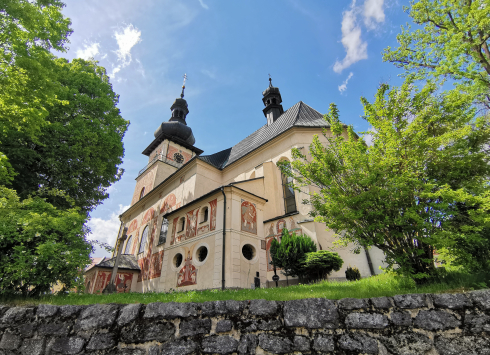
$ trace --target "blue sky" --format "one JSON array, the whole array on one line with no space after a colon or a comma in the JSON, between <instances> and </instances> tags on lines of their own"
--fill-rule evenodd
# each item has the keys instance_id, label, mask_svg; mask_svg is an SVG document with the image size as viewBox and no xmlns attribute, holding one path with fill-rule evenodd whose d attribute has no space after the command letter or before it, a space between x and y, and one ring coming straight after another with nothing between
<instances>
[{"instance_id":1,"label":"blue sky","mask_svg":"<svg viewBox=\"0 0 490 355\"><path fill-rule=\"evenodd\" d=\"M89 223L93 233L90 237L113 244L119 227L118 214L130 204L138 171L147 164L147 157L140 154L153 139L153 133L162 121L169 121L172 101L180 95L183 73L188 75L185 94L190 110L186 123L193 129L197 147L209 155L232 146L266 123L262 110L261 92L268 86L268 73L272 76L273 85L280 88L285 110L301 100L324 114L332 101L337 103L343 123L354 125L355 131L365 131L370 127L360 116L364 113L359 97L363 96L372 101L380 82L400 85L402 71L390 63L383 62L381 52L388 46L396 47L396 36L409 18L402 8L408 1L396 0L316 1L285 0L281 1L157 0L134 1L118 0L67 0L64 14L72 20L73 33L70 38L70 50L62 55L70 59L94 57L108 72L115 92L120 95L119 107L123 117L131 123L124 139L125 153L123 167L125 171L123 178L110 188L110 198L95 210ZM103 251L97 250L94 256L109 255Z\"/></svg>"}]
</instances>

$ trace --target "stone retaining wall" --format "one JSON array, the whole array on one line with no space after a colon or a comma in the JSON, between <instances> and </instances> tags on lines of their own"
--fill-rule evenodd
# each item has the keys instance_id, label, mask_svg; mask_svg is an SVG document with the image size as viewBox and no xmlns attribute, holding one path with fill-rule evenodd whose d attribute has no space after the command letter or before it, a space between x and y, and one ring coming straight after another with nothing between
<instances>
[{"instance_id":1,"label":"stone retaining wall","mask_svg":"<svg viewBox=\"0 0 490 355\"><path fill-rule=\"evenodd\" d=\"M221 301L202 303L162 303L118 305L112 304L85 306L62 306L42 305L35 307L0 307L0 355L21 354L35 355L48 354L110 354L143 355L230 354L428 354L433 355L490 354L490 289L462 294L416 294L366 299L344 299L337 301L325 299L307 299L282 302L260 300L244 301Z\"/></svg>"}]
</instances>

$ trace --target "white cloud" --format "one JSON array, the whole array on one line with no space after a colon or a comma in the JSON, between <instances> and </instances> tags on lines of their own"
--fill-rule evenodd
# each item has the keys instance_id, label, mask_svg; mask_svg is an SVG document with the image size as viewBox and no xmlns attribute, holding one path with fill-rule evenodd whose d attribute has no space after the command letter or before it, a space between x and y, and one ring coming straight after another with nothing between
<instances>
[{"instance_id":1,"label":"white cloud","mask_svg":"<svg viewBox=\"0 0 490 355\"><path fill-rule=\"evenodd\" d=\"M344 11L341 28L342 34L342 39L341 41L346 51L346 55L344 59L335 63L333 69L336 73L340 73L349 66L361 60L368 58L367 51L367 43L362 41L361 36L362 32L360 27L357 24L357 15L359 10L355 5L356 1L353 0L349 11Z\"/></svg>"},{"instance_id":2,"label":"white cloud","mask_svg":"<svg viewBox=\"0 0 490 355\"><path fill-rule=\"evenodd\" d=\"M384 3L384 0L366 0L364 4L363 17L364 15L364 23L368 29L375 29L378 23L381 23L385 21L385 16L383 7Z\"/></svg>"},{"instance_id":3,"label":"white cloud","mask_svg":"<svg viewBox=\"0 0 490 355\"><path fill-rule=\"evenodd\" d=\"M100 43L93 43L89 45L84 43L84 49L78 49L76 52L76 56L77 58L81 58L87 60L91 58L94 58L99 52Z\"/></svg>"},{"instance_id":4,"label":"white cloud","mask_svg":"<svg viewBox=\"0 0 490 355\"><path fill-rule=\"evenodd\" d=\"M88 236L88 240L97 240L108 244L114 246L117 238L120 226L120 221L118 216L130 207L129 205L127 206L119 205L119 211L116 213L112 213L109 219L96 218L92 218L86 223L91 230L91 232Z\"/></svg>"},{"instance_id":5,"label":"white cloud","mask_svg":"<svg viewBox=\"0 0 490 355\"><path fill-rule=\"evenodd\" d=\"M201 73L205 75L211 79L215 80L216 78L216 70L211 71L206 69L203 69L202 68Z\"/></svg>"},{"instance_id":6,"label":"white cloud","mask_svg":"<svg viewBox=\"0 0 490 355\"><path fill-rule=\"evenodd\" d=\"M370 127L370 128L363 136L364 141L365 141L368 146L372 146L373 144L373 137L376 132L377 134L377 130L372 127Z\"/></svg>"},{"instance_id":7,"label":"white cloud","mask_svg":"<svg viewBox=\"0 0 490 355\"><path fill-rule=\"evenodd\" d=\"M344 82L339 86L338 87L338 91L339 89L340 93L343 93L347 88L348 81L353 77L353 72L350 72L350 73Z\"/></svg>"},{"instance_id":8,"label":"white cloud","mask_svg":"<svg viewBox=\"0 0 490 355\"><path fill-rule=\"evenodd\" d=\"M200 5L205 9L207 10L209 9L208 5L207 5L202 1L204 0L199 0Z\"/></svg>"},{"instance_id":9,"label":"white cloud","mask_svg":"<svg viewBox=\"0 0 490 355\"><path fill-rule=\"evenodd\" d=\"M120 31L116 30L114 33L114 36L118 45L118 49L116 52L118 59L118 65L114 67L113 71L109 76L113 77L123 68L129 65L132 61L131 50L135 45L141 41L141 31L139 30L131 24L130 24L124 28ZM139 71L143 70L142 65Z\"/></svg>"}]
</instances>

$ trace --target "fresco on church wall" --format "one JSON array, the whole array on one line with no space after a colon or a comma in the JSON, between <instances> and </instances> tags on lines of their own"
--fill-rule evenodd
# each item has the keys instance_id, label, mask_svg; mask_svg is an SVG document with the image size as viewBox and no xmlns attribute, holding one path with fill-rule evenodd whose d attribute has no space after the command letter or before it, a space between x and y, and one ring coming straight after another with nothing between
<instances>
[{"instance_id":1,"label":"fresco on church wall","mask_svg":"<svg viewBox=\"0 0 490 355\"><path fill-rule=\"evenodd\" d=\"M269 228L267 230L266 237L274 236L275 235L274 224L275 223L270 223Z\"/></svg>"},{"instance_id":2,"label":"fresco on church wall","mask_svg":"<svg viewBox=\"0 0 490 355\"><path fill-rule=\"evenodd\" d=\"M209 225L206 225L199 227L197 233L199 235L209 232Z\"/></svg>"},{"instance_id":3,"label":"fresco on church wall","mask_svg":"<svg viewBox=\"0 0 490 355\"><path fill-rule=\"evenodd\" d=\"M138 225L138 223L136 219L134 219L130 224L128 228L127 234L129 235L130 234L137 229Z\"/></svg>"},{"instance_id":4,"label":"fresco on church wall","mask_svg":"<svg viewBox=\"0 0 490 355\"><path fill-rule=\"evenodd\" d=\"M160 214L161 214L165 213L173 208L176 204L176 196L172 193L165 198L165 199L160 210Z\"/></svg>"},{"instance_id":5,"label":"fresco on church wall","mask_svg":"<svg viewBox=\"0 0 490 355\"><path fill-rule=\"evenodd\" d=\"M195 237L197 232L197 223L198 219L199 207L186 213L186 224L185 239L189 239Z\"/></svg>"},{"instance_id":6,"label":"fresco on church wall","mask_svg":"<svg viewBox=\"0 0 490 355\"><path fill-rule=\"evenodd\" d=\"M162 251L159 252L151 255L150 268L150 273L149 277L150 279L157 278L161 276L162 265L164 253L163 249Z\"/></svg>"},{"instance_id":7,"label":"fresco on church wall","mask_svg":"<svg viewBox=\"0 0 490 355\"><path fill-rule=\"evenodd\" d=\"M172 225L172 229L170 245L173 245L175 243L176 229L178 221L179 218L177 217L178 218L174 218Z\"/></svg>"},{"instance_id":8,"label":"fresco on church wall","mask_svg":"<svg viewBox=\"0 0 490 355\"><path fill-rule=\"evenodd\" d=\"M184 158L184 164L188 162L192 157L190 154L174 146L170 145L169 144L167 154L167 158L174 160L174 156L176 153L180 153Z\"/></svg>"},{"instance_id":9,"label":"fresco on church wall","mask_svg":"<svg viewBox=\"0 0 490 355\"><path fill-rule=\"evenodd\" d=\"M85 289L88 293L89 292L92 290L87 290L87 286L90 285L90 288L92 288L94 283L95 278L97 271L93 271L89 277L85 277L84 283Z\"/></svg>"},{"instance_id":10,"label":"fresco on church wall","mask_svg":"<svg viewBox=\"0 0 490 355\"><path fill-rule=\"evenodd\" d=\"M117 292L118 293L130 292L132 283L133 273L129 272L118 272L115 280ZM93 292L95 294L102 293L104 289L109 283L111 278L112 272L110 271L98 271L96 283Z\"/></svg>"},{"instance_id":11,"label":"fresco on church wall","mask_svg":"<svg viewBox=\"0 0 490 355\"><path fill-rule=\"evenodd\" d=\"M216 199L209 202L210 208L210 230L212 231L216 229L216 222L217 204L217 199Z\"/></svg>"},{"instance_id":12,"label":"fresco on church wall","mask_svg":"<svg viewBox=\"0 0 490 355\"><path fill-rule=\"evenodd\" d=\"M137 230L135 235L134 236L133 246L132 247L131 254L134 255L135 251L137 245L139 245L139 231Z\"/></svg>"},{"instance_id":13,"label":"fresco on church wall","mask_svg":"<svg viewBox=\"0 0 490 355\"><path fill-rule=\"evenodd\" d=\"M287 228L286 223L286 221L282 219L277 222L277 234L281 234L284 228Z\"/></svg>"},{"instance_id":14,"label":"fresco on church wall","mask_svg":"<svg viewBox=\"0 0 490 355\"><path fill-rule=\"evenodd\" d=\"M257 224L256 205L248 201L242 200L241 207L241 230L250 233L257 234Z\"/></svg>"},{"instance_id":15,"label":"fresco on church wall","mask_svg":"<svg viewBox=\"0 0 490 355\"><path fill-rule=\"evenodd\" d=\"M155 178L155 175L156 169L152 168L145 173L146 175L141 178L137 183L135 189L131 205L134 205L140 198L140 194L143 187L145 188L145 190L144 195L148 194L152 189Z\"/></svg>"},{"instance_id":16,"label":"fresco on church wall","mask_svg":"<svg viewBox=\"0 0 490 355\"><path fill-rule=\"evenodd\" d=\"M274 238L280 241L281 234L284 228L288 228L289 233L292 234L293 232L297 234L302 234L302 229L297 227L298 226L293 217L286 219L288 220L283 219L273 222L267 225L265 233L266 233L266 243L267 267L267 271L273 271L273 267L270 263L272 260L270 254L270 244ZM279 271L279 268L275 269Z\"/></svg>"},{"instance_id":17,"label":"fresco on church wall","mask_svg":"<svg viewBox=\"0 0 490 355\"><path fill-rule=\"evenodd\" d=\"M184 265L180 270L177 276L177 287L188 286L197 284L197 270L192 264L191 250L187 250L187 256Z\"/></svg>"},{"instance_id":18,"label":"fresco on church wall","mask_svg":"<svg viewBox=\"0 0 490 355\"><path fill-rule=\"evenodd\" d=\"M141 223L141 225L143 225L147 223L149 221L154 217L154 209L152 208L150 208L144 215L143 219Z\"/></svg>"}]
</instances>

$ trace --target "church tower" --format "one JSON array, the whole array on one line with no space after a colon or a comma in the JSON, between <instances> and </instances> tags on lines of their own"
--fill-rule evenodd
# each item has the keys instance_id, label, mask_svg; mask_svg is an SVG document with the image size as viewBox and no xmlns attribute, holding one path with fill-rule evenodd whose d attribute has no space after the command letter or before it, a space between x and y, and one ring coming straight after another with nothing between
<instances>
[{"instance_id":1,"label":"church tower","mask_svg":"<svg viewBox=\"0 0 490 355\"><path fill-rule=\"evenodd\" d=\"M184 75L184 83L180 97L175 100L171 107L171 118L166 122L162 122L154 133L155 140L141 153L149 157L149 161L146 167L140 171L136 180L137 181L131 205L133 205L160 183L174 173L195 156L201 154L203 151L194 146L195 140L192 130L187 124L186 119L189 112L187 101L184 99L184 95L186 75Z\"/></svg>"},{"instance_id":2,"label":"church tower","mask_svg":"<svg viewBox=\"0 0 490 355\"><path fill-rule=\"evenodd\" d=\"M263 110L264 115L267 119L267 125L270 125L284 112L282 104L282 100L280 92L278 88L273 86L272 87L271 78L269 75L269 87L263 92L263 96L262 100L265 106Z\"/></svg>"}]
</instances>

